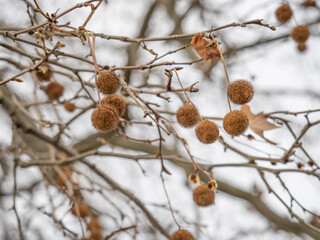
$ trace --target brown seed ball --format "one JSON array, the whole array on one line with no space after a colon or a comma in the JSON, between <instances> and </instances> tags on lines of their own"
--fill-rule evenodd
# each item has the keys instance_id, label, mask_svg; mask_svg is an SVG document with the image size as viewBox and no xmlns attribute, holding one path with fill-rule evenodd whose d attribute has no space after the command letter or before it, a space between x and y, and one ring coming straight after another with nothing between
<instances>
[{"instance_id":1,"label":"brown seed ball","mask_svg":"<svg viewBox=\"0 0 320 240\"><path fill-rule=\"evenodd\" d=\"M285 23L290 19L292 15L292 11L288 4L285 4L281 6L276 10L276 16L280 23Z\"/></svg>"},{"instance_id":2,"label":"brown seed ball","mask_svg":"<svg viewBox=\"0 0 320 240\"><path fill-rule=\"evenodd\" d=\"M53 82L49 83L45 90L46 93L49 98L52 99L58 100L62 95L64 91L64 87L62 86L57 82Z\"/></svg>"},{"instance_id":3,"label":"brown seed ball","mask_svg":"<svg viewBox=\"0 0 320 240\"><path fill-rule=\"evenodd\" d=\"M214 192L210 189L209 188L207 184L202 184L193 190L193 199L195 203L199 206L204 206L202 207L208 206L214 203L214 200L215 196Z\"/></svg>"},{"instance_id":4,"label":"brown seed ball","mask_svg":"<svg viewBox=\"0 0 320 240\"><path fill-rule=\"evenodd\" d=\"M65 101L64 103L64 107L67 111L72 112L74 111L76 107L75 104L70 101Z\"/></svg>"},{"instance_id":5,"label":"brown seed ball","mask_svg":"<svg viewBox=\"0 0 320 240\"><path fill-rule=\"evenodd\" d=\"M316 6L316 2L313 0L307 0L303 2L302 5L302 6L307 7L315 7Z\"/></svg>"},{"instance_id":6,"label":"brown seed ball","mask_svg":"<svg viewBox=\"0 0 320 240\"><path fill-rule=\"evenodd\" d=\"M77 203L80 215L80 217L84 218L85 217L89 216L90 215L90 211L89 207L86 202L82 201L80 201L73 205L72 210L71 208L72 215L73 213L76 217L77 216L76 205Z\"/></svg>"},{"instance_id":7,"label":"brown seed ball","mask_svg":"<svg viewBox=\"0 0 320 240\"><path fill-rule=\"evenodd\" d=\"M197 126L195 130L197 138L203 143L208 144L215 142L218 139L219 135L219 130L217 126L214 122L207 120L202 120Z\"/></svg>"},{"instance_id":8,"label":"brown seed ball","mask_svg":"<svg viewBox=\"0 0 320 240\"><path fill-rule=\"evenodd\" d=\"M194 240L194 239L193 235L189 232L185 230L181 229L175 232L171 235L170 240Z\"/></svg>"},{"instance_id":9,"label":"brown seed ball","mask_svg":"<svg viewBox=\"0 0 320 240\"><path fill-rule=\"evenodd\" d=\"M101 104L104 105L109 104L116 108L118 110L119 114L119 116L123 116L125 114L126 110L126 105L124 101L121 96L120 96L116 94L112 94L107 96L102 100Z\"/></svg>"},{"instance_id":10,"label":"brown seed ball","mask_svg":"<svg viewBox=\"0 0 320 240\"><path fill-rule=\"evenodd\" d=\"M247 81L243 80L238 80L233 82L228 86L227 93L227 94L230 100L234 103L239 105L248 103L252 98L254 94L254 90L252 84Z\"/></svg>"},{"instance_id":11,"label":"brown seed ball","mask_svg":"<svg viewBox=\"0 0 320 240\"><path fill-rule=\"evenodd\" d=\"M200 117L199 113L197 109L194 105L190 104L180 107L176 114L177 121L184 127L189 128L187 127L192 127L197 124L198 120L199 122Z\"/></svg>"},{"instance_id":12,"label":"brown seed ball","mask_svg":"<svg viewBox=\"0 0 320 240\"><path fill-rule=\"evenodd\" d=\"M300 43L304 43L308 38L310 34L310 32L308 26L303 25L299 25L292 29L290 36L297 42Z\"/></svg>"},{"instance_id":13,"label":"brown seed ball","mask_svg":"<svg viewBox=\"0 0 320 240\"><path fill-rule=\"evenodd\" d=\"M245 132L248 127L249 123L249 120L247 116L243 112L236 110L226 114L223 120L223 127L224 129L229 135L234 136L238 136Z\"/></svg>"},{"instance_id":14,"label":"brown seed ball","mask_svg":"<svg viewBox=\"0 0 320 240\"><path fill-rule=\"evenodd\" d=\"M109 132L115 129L118 123L118 112L113 106L109 105L104 105L96 108L93 112L91 117L92 123L93 126L98 130L102 132Z\"/></svg>"},{"instance_id":15,"label":"brown seed ball","mask_svg":"<svg viewBox=\"0 0 320 240\"><path fill-rule=\"evenodd\" d=\"M102 93L107 94L111 94L115 93L118 89L120 85L120 82L118 77L114 72L106 71L100 74L97 80L97 86Z\"/></svg>"},{"instance_id":16,"label":"brown seed ball","mask_svg":"<svg viewBox=\"0 0 320 240\"><path fill-rule=\"evenodd\" d=\"M297 47L300 52L304 52L306 49L306 44L304 43L299 43Z\"/></svg>"},{"instance_id":17,"label":"brown seed ball","mask_svg":"<svg viewBox=\"0 0 320 240\"><path fill-rule=\"evenodd\" d=\"M36 70L36 75L39 81L49 81L51 77L53 74L52 70L51 72L51 66L46 63L44 63L39 66L37 72Z\"/></svg>"}]
</instances>

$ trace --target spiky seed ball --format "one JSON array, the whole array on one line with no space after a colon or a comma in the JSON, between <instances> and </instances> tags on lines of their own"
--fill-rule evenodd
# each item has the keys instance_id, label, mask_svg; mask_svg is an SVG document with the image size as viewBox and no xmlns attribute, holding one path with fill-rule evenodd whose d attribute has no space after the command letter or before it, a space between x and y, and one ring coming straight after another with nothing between
<instances>
[{"instance_id":1,"label":"spiky seed ball","mask_svg":"<svg viewBox=\"0 0 320 240\"><path fill-rule=\"evenodd\" d=\"M304 43L299 43L297 47L300 52L304 52L306 49L306 44Z\"/></svg>"},{"instance_id":2,"label":"spiky seed ball","mask_svg":"<svg viewBox=\"0 0 320 240\"><path fill-rule=\"evenodd\" d=\"M233 82L228 86L227 93L227 94L230 100L234 103L239 105L248 103L252 98L254 94L254 90L252 84L247 81L243 80L238 80Z\"/></svg>"},{"instance_id":3,"label":"spiky seed ball","mask_svg":"<svg viewBox=\"0 0 320 240\"><path fill-rule=\"evenodd\" d=\"M80 215L80 217L84 218L85 217L89 216L90 215L90 211L89 207L86 202L82 201L80 201L73 205L72 210L71 208L72 215L73 213L76 217L77 216L76 205L77 203Z\"/></svg>"},{"instance_id":4,"label":"spiky seed ball","mask_svg":"<svg viewBox=\"0 0 320 240\"><path fill-rule=\"evenodd\" d=\"M279 7L276 11L276 16L280 23L285 23L290 19L292 15L292 11L289 5L287 4L283 4L283 5Z\"/></svg>"},{"instance_id":5,"label":"spiky seed ball","mask_svg":"<svg viewBox=\"0 0 320 240\"><path fill-rule=\"evenodd\" d=\"M297 42L300 43L304 43L308 38L310 34L310 32L308 26L303 25L299 25L292 29L292 30L290 34L293 39Z\"/></svg>"},{"instance_id":6,"label":"spiky seed ball","mask_svg":"<svg viewBox=\"0 0 320 240\"><path fill-rule=\"evenodd\" d=\"M197 138L203 143L208 144L215 142L218 139L219 135L219 130L217 126L214 122L207 120L202 120L197 126L195 130Z\"/></svg>"},{"instance_id":7,"label":"spiky seed ball","mask_svg":"<svg viewBox=\"0 0 320 240\"><path fill-rule=\"evenodd\" d=\"M198 120L199 122L200 117L199 113L197 109L194 105L190 104L180 107L176 114L177 121L184 127L189 128L187 127L192 127L197 124Z\"/></svg>"},{"instance_id":8,"label":"spiky seed ball","mask_svg":"<svg viewBox=\"0 0 320 240\"><path fill-rule=\"evenodd\" d=\"M248 127L249 123L249 120L246 114L240 111L236 110L226 114L223 120L223 127L224 129L229 135L234 136L238 136L245 132Z\"/></svg>"},{"instance_id":9,"label":"spiky seed ball","mask_svg":"<svg viewBox=\"0 0 320 240\"><path fill-rule=\"evenodd\" d=\"M307 0L303 2L302 5L302 6L307 7L315 7L316 6L316 2L313 0Z\"/></svg>"},{"instance_id":10,"label":"spiky seed ball","mask_svg":"<svg viewBox=\"0 0 320 240\"><path fill-rule=\"evenodd\" d=\"M102 132L109 132L115 129L118 123L119 118L118 113L118 112L113 106L109 105L104 105L96 108L93 112L91 118L93 127Z\"/></svg>"},{"instance_id":11,"label":"spiky seed ball","mask_svg":"<svg viewBox=\"0 0 320 240\"><path fill-rule=\"evenodd\" d=\"M210 189L207 184L204 184L200 185L196 188L193 191L193 199L195 203L199 206L204 206L202 207L208 206L214 203L215 194L214 194L213 190Z\"/></svg>"},{"instance_id":12,"label":"spiky seed ball","mask_svg":"<svg viewBox=\"0 0 320 240\"><path fill-rule=\"evenodd\" d=\"M64 103L64 107L67 111L72 112L74 111L76 107L75 104L70 101L65 101Z\"/></svg>"},{"instance_id":13,"label":"spiky seed ball","mask_svg":"<svg viewBox=\"0 0 320 240\"><path fill-rule=\"evenodd\" d=\"M49 83L45 90L46 93L49 98L52 99L58 100L62 95L64 91L64 87L62 86L57 82L53 82Z\"/></svg>"},{"instance_id":14,"label":"spiky seed ball","mask_svg":"<svg viewBox=\"0 0 320 240\"><path fill-rule=\"evenodd\" d=\"M37 72L36 70L36 75L39 81L49 81L51 77L53 74L52 70L51 69L50 65L46 64L48 63L44 63L39 66Z\"/></svg>"},{"instance_id":15,"label":"spiky seed ball","mask_svg":"<svg viewBox=\"0 0 320 240\"><path fill-rule=\"evenodd\" d=\"M120 82L118 77L114 72L106 71L100 74L97 80L97 86L100 91L105 94L111 94L115 93L118 89L120 85Z\"/></svg>"},{"instance_id":16,"label":"spiky seed ball","mask_svg":"<svg viewBox=\"0 0 320 240\"><path fill-rule=\"evenodd\" d=\"M181 229L175 232L171 235L170 240L194 240L194 239L193 235L189 232L183 229Z\"/></svg>"},{"instance_id":17,"label":"spiky seed ball","mask_svg":"<svg viewBox=\"0 0 320 240\"><path fill-rule=\"evenodd\" d=\"M126 110L126 105L124 101L121 96L120 96L116 94L112 94L107 96L102 100L101 104L104 105L109 104L113 106L118 110L119 114L119 116L123 116L125 114Z\"/></svg>"}]
</instances>

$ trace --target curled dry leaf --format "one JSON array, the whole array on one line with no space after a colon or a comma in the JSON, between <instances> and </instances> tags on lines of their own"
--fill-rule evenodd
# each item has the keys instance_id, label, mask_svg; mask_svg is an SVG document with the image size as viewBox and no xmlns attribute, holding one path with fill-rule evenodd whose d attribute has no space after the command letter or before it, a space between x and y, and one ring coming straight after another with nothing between
<instances>
[{"instance_id":1,"label":"curled dry leaf","mask_svg":"<svg viewBox=\"0 0 320 240\"><path fill-rule=\"evenodd\" d=\"M279 127L267 121L267 116L262 112L255 114L252 113L249 106L247 105L242 105L241 107L241 111L245 113L247 116L249 120L249 128L254 132L260 136L268 142L272 144L277 144L273 142L264 137L264 136L263 132L266 130L271 130Z\"/></svg>"},{"instance_id":2,"label":"curled dry leaf","mask_svg":"<svg viewBox=\"0 0 320 240\"><path fill-rule=\"evenodd\" d=\"M214 41L215 41L213 37L212 38L212 39L208 41L201 36L201 34L198 34L194 36L191 42L191 44L193 47L204 61L209 62L210 62L212 58L220 58L220 55L216 45L213 45Z\"/></svg>"}]
</instances>

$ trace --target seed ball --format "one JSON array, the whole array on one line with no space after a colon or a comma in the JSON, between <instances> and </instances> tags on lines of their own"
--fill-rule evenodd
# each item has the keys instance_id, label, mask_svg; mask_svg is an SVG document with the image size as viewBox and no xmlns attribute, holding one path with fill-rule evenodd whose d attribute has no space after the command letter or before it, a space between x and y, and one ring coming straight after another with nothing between
<instances>
[{"instance_id":1,"label":"seed ball","mask_svg":"<svg viewBox=\"0 0 320 240\"><path fill-rule=\"evenodd\" d=\"M215 194L214 193L208 186L207 184L202 184L193 190L193 199L196 204L203 207L208 206L214 203Z\"/></svg>"},{"instance_id":2,"label":"seed ball","mask_svg":"<svg viewBox=\"0 0 320 240\"><path fill-rule=\"evenodd\" d=\"M107 133L115 129L118 123L118 112L113 106L109 105L104 105L96 108L93 112L91 118L93 127L94 127L99 131Z\"/></svg>"},{"instance_id":3,"label":"seed ball","mask_svg":"<svg viewBox=\"0 0 320 240\"><path fill-rule=\"evenodd\" d=\"M299 43L297 47L300 52L304 52L306 49L306 44L304 43Z\"/></svg>"},{"instance_id":4,"label":"seed ball","mask_svg":"<svg viewBox=\"0 0 320 240\"><path fill-rule=\"evenodd\" d=\"M114 72L106 71L100 74L97 80L97 86L100 91L105 94L111 94L115 93L118 89L120 85L120 82L118 77Z\"/></svg>"},{"instance_id":5,"label":"seed ball","mask_svg":"<svg viewBox=\"0 0 320 240\"><path fill-rule=\"evenodd\" d=\"M39 81L49 81L51 77L53 74L52 70L51 69L50 65L46 64L48 63L44 63L39 66L37 72L36 70L36 75Z\"/></svg>"},{"instance_id":6,"label":"seed ball","mask_svg":"<svg viewBox=\"0 0 320 240\"><path fill-rule=\"evenodd\" d=\"M194 239L193 235L189 232L183 229L181 229L175 232L171 235L170 240L194 240Z\"/></svg>"},{"instance_id":7,"label":"seed ball","mask_svg":"<svg viewBox=\"0 0 320 240\"><path fill-rule=\"evenodd\" d=\"M70 101L65 101L64 103L64 107L67 111L72 112L74 111L76 107L75 104Z\"/></svg>"},{"instance_id":8,"label":"seed ball","mask_svg":"<svg viewBox=\"0 0 320 240\"><path fill-rule=\"evenodd\" d=\"M285 4L281 6L276 10L276 16L280 23L285 23L290 19L292 15L292 11L288 4Z\"/></svg>"},{"instance_id":9,"label":"seed ball","mask_svg":"<svg viewBox=\"0 0 320 240\"><path fill-rule=\"evenodd\" d=\"M244 104L248 103L252 98L254 94L254 90L252 84L247 81L243 80L238 80L233 82L228 86L227 93L227 94L229 98L233 103L241 105Z\"/></svg>"},{"instance_id":10,"label":"seed ball","mask_svg":"<svg viewBox=\"0 0 320 240\"><path fill-rule=\"evenodd\" d=\"M116 94L112 94L107 96L102 100L101 104L104 105L109 104L116 108L118 110L119 116L123 116L125 114L126 110L126 105L124 101L121 96L120 96Z\"/></svg>"},{"instance_id":11,"label":"seed ball","mask_svg":"<svg viewBox=\"0 0 320 240\"><path fill-rule=\"evenodd\" d=\"M310 34L309 28L307 26L303 25L299 25L292 29L292 30L290 34L293 39L297 42L300 43L304 43L308 38Z\"/></svg>"},{"instance_id":12,"label":"seed ball","mask_svg":"<svg viewBox=\"0 0 320 240\"><path fill-rule=\"evenodd\" d=\"M62 95L64 91L64 87L62 86L57 82L53 82L49 83L45 90L46 93L49 98L52 99L58 100Z\"/></svg>"},{"instance_id":13,"label":"seed ball","mask_svg":"<svg viewBox=\"0 0 320 240\"><path fill-rule=\"evenodd\" d=\"M302 6L307 7L315 7L316 6L316 2L313 0L307 0L303 2L302 5Z\"/></svg>"},{"instance_id":14,"label":"seed ball","mask_svg":"<svg viewBox=\"0 0 320 240\"><path fill-rule=\"evenodd\" d=\"M248 127L249 123L249 120L246 114L240 111L236 110L226 114L223 120L223 127L224 129L229 135L234 136L238 136L245 132Z\"/></svg>"},{"instance_id":15,"label":"seed ball","mask_svg":"<svg viewBox=\"0 0 320 240\"><path fill-rule=\"evenodd\" d=\"M207 120L202 120L197 126L195 130L197 138L203 143L208 144L215 142L218 139L219 135L219 130L217 126L214 122Z\"/></svg>"},{"instance_id":16,"label":"seed ball","mask_svg":"<svg viewBox=\"0 0 320 240\"><path fill-rule=\"evenodd\" d=\"M80 217L84 218L85 217L89 216L90 215L90 211L89 207L86 202L82 201L81 201L77 203L80 215ZM74 204L71 210L72 214L75 214L73 215L77 216L76 205Z\"/></svg>"},{"instance_id":17,"label":"seed ball","mask_svg":"<svg viewBox=\"0 0 320 240\"><path fill-rule=\"evenodd\" d=\"M176 114L177 121L178 121L180 125L187 128L192 127L197 124L198 120L199 122L200 117L199 113L197 109L194 105L190 104L180 107Z\"/></svg>"}]
</instances>

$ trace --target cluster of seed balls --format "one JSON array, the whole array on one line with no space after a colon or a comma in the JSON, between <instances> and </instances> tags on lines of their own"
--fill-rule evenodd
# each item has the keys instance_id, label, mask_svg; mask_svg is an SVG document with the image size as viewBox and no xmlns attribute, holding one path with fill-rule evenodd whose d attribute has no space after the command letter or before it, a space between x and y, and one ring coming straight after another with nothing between
<instances>
[{"instance_id":1,"label":"cluster of seed balls","mask_svg":"<svg viewBox=\"0 0 320 240\"><path fill-rule=\"evenodd\" d=\"M304 25L299 25L295 27L291 31L290 35L298 44L297 49L302 52L306 50L306 45L305 43L309 37L310 33L308 26ZM276 11L276 16L278 20L280 23L284 23L288 22L291 18L293 13L289 5L287 4L283 4L283 5L279 7ZM307 0L309 1L305 1L302 5L305 7L311 7L315 6L315 2L313 1Z\"/></svg>"},{"instance_id":2,"label":"cluster of seed balls","mask_svg":"<svg viewBox=\"0 0 320 240\"><path fill-rule=\"evenodd\" d=\"M176 114L176 117L179 124L184 127L189 128L197 125L195 131L196 135L200 142L207 144L213 143L218 139L219 135L219 129L215 123L211 121L206 119L202 121L199 113L197 109L193 104L189 103L188 105L183 106L179 108ZM242 80L238 80L229 84L227 91L228 98L235 104L241 105L250 102L254 94L254 90L252 86L248 81ZM249 124L249 120L247 115L240 111L237 110L229 112L224 118L223 121L223 128L229 135L234 136L238 136L245 132Z\"/></svg>"},{"instance_id":3,"label":"cluster of seed balls","mask_svg":"<svg viewBox=\"0 0 320 240\"><path fill-rule=\"evenodd\" d=\"M193 192L193 199L196 204L201 207L206 207L211 205L214 203L215 195L214 189L218 186L215 180L212 180L207 183L209 184L202 184L195 188ZM170 240L194 240L194 238L192 234L186 230L182 229L179 229L179 230L175 232L171 235Z\"/></svg>"},{"instance_id":4,"label":"cluster of seed balls","mask_svg":"<svg viewBox=\"0 0 320 240\"><path fill-rule=\"evenodd\" d=\"M118 76L114 73L109 71L105 71L100 74L98 78L96 83L98 88L102 93L107 95L101 102L101 103L93 112L91 118L92 124L98 131L107 133L115 129L119 122L119 118L125 114L126 110L126 105L124 101L121 96L114 93L119 89L120 85L120 81Z\"/></svg>"},{"instance_id":5,"label":"cluster of seed balls","mask_svg":"<svg viewBox=\"0 0 320 240\"><path fill-rule=\"evenodd\" d=\"M63 95L64 91L64 87L62 85L55 81L51 81L51 79L53 75L52 69L49 64L45 63L44 63L39 66L37 71L36 72L37 79L41 82L49 82L49 84L43 89L50 100L59 100L59 98ZM72 112L76 109L76 108L75 104L70 101L65 101L64 103L64 107L67 111Z\"/></svg>"}]
</instances>

